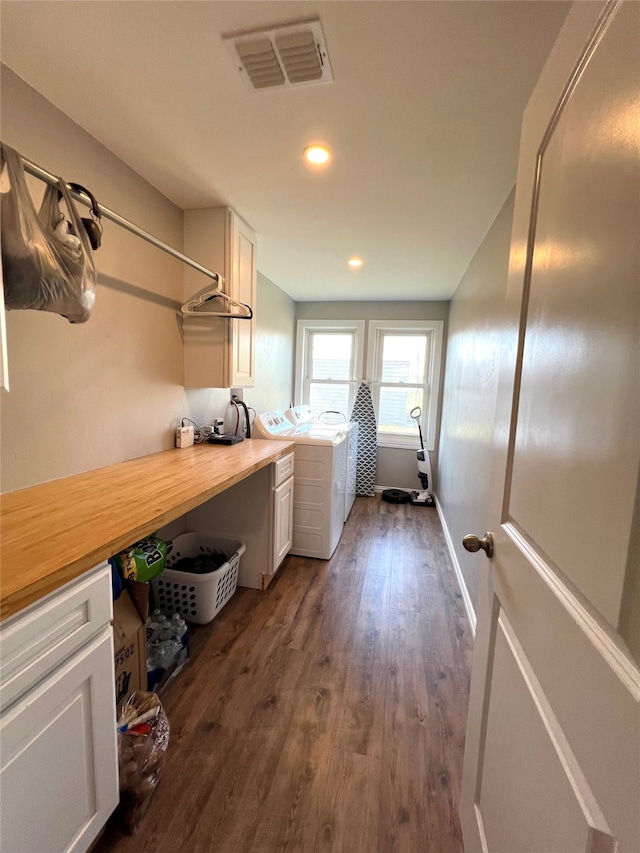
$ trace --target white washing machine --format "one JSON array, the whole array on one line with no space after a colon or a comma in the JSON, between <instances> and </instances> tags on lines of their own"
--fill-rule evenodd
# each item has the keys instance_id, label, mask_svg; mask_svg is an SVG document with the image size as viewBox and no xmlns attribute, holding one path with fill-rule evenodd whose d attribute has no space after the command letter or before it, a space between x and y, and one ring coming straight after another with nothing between
<instances>
[{"instance_id":1,"label":"white washing machine","mask_svg":"<svg viewBox=\"0 0 640 853\"><path fill-rule=\"evenodd\" d=\"M309 405L298 405L285 410L285 417L294 425L303 430L310 430L346 431L347 450L345 456L345 468L339 479L344 483L344 522L347 520L356 497L356 487L358 436L359 424L347 421L345 415L339 412L331 411L325 412L316 417L312 414Z\"/></svg>"},{"instance_id":2,"label":"white washing machine","mask_svg":"<svg viewBox=\"0 0 640 853\"><path fill-rule=\"evenodd\" d=\"M293 525L293 542L290 554L326 559L331 557L340 539L345 519L347 473L349 469L348 460L349 438L353 431L348 429L349 425L320 425L311 422L295 426L287 419L282 411L273 411L256 416L253 425L253 436L276 440L290 440L295 442Z\"/></svg>"}]
</instances>

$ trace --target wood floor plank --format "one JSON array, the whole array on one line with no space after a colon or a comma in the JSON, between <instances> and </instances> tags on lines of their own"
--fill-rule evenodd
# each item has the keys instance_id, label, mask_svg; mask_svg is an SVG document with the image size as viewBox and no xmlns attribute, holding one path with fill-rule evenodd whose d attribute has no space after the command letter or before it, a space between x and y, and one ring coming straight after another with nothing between
<instances>
[{"instance_id":1,"label":"wood floor plank","mask_svg":"<svg viewBox=\"0 0 640 853\"><path fill-rule=\"evenodd\" d=\"M289 733L295 706L294 692L267 694L256 704L250 722L241 728L229 728L215 724L200 726L191 743L189 753L189 773L192 783L182 794L179 808L169 809L174 816L167 828L167 834L175 839L181 849L190 850L201 844L222 853L239 849L228 845L237 834L243 837L242 845L255 829L255 822L251 820L256 808L244 811L249 805L262 802L268 794L272 776ZM233 823L233 833L229 828Z\"/></svg>"},{"instance_id":2,"label":"wood floor plank","mask_svg":"<svg viewBox=\"0 0 640 853\"><path fill-rule=\"evenodd\" d=\"M301 563L299 569L304 573L306 580L306 587L286 635L288 645L299 650L306 650L313 649L318 646L321 621L326 607L331 585L335 582L337 571L332 572L329 564L322 563L318 565L319 561L307 560L306 563Z\"/></svg>"},{"instance_id":3,"label":"wood floor plank","mask_svg":"<svg viewBox=\"0 0 640 853\"><path fill-rule=\"evenodd\" d=\"M393 528L393 511L399 508L396 506L392 506L378 499L368 499L372 502L370 506L372 511L368 518L367 525L367 534L370 541L366 571L370 574L382 574L390 577L394 557Z\"/></svg>"},{"instance_id":4,"label":"wood floor plank","mask_svg":"<svg viewBox=\"0 0 640 853\"><path fill-rule=\"evenodd\" d=\"M439 761L438 773L450 813L452 810L452 802L457 800L460 790L462 765L464 748L469 687L469 675L467 671L450 667L425 659L424 664L430 707L429 722L430 728L429 732L430 752L433 759ZM452 798L447 793L449 789L454 789Z\"/></svg>"},{"instance_id":5,"label":"wood floor plank","mask_svg":"<svg viewBox=\"0 0 640 853\"><path fill-rule=\"evenodd\" d=\"M340 697L326 688L304 689L298 694L296 712L272 782L270 793L265 802L261 818L250 853L272 853L272 851L314 853L316 833L328 778L335 730L339 711Z\"/></svg>"},{"instance_id":6,"label":"wood floor plank","mask_svg":"<svg viewBox=\"0 0 640 853\"><path fill-rule=\"evenodd\" d=\"M421 650L422 633L419 612L392 610L390 615L385 717L385 732L381 774L379 853L403 853L410 850L439 849L431 846L439 835L438 816L433 807L430 791L435 787L430 779L433 771L429 761L429 745L427 739L429 706Z\"/></svg>"},{"instance_id":7,"label":"wood floor plank","mask_svg":"<svg viewBox=\"0 0 640 853\"><path fill-rule=\"evenodd\" d=\"M461 632L465 639L465 645L461 646L460 639L455 629L457 623L468 625L466 618L456 609L455 614L449 613L452 604L441 579L439 570L429 565L428 559L423 550L422 557L424 569L421 583L418 588L419 605L422 618L424 648L429 658L439 663L455 667L468 668L468 648L466 644L467 629Z\"/></svg>"},{"instance_id":8,"label":"wood floor plank","mask_svg":"<svg viewBox=\"0 0 640 853\"><path fill-rule=\"evenodd\" d=\"M326 564L323 562L302 557L287 557L287 567L286 580L284 572L279 572L268 588L268 608L269 612L265 624L269 627L276 627L289 629L294 622L303 602L321 575Z\"/></svg>"},{"instance_id":9,"label":"wood floor plank","mask_svg":"<svg viewBox=\"0 0 640 853\"><path fill-rule=\"evenodd\" d=\"M463 853L457 809L461 777L472 637L436 512L428 509L388 504L378 497L357 499L338 548L330 562L288 556L267 591L239 590L211 625L194 627L191 634L192 661L161 697L173 730L165 770L137 835L122 836L114 823L97 843L95 853L347 853L423 853Z\"/></svg>"},{"instance_id":10,"label":"wood floor plank","mask_svg":"<svg viewBox=\"0 0 640 853\"><path fill-rule=\"evenodd\" d=\"M343 750L381 759L384 734L385 674L387 658L390 579L383 575L367 575L364 580L358 617L354 627L354 636L335 746Z\"/></svg>"},{"instance_id":11,"label":"wood floor plank","mask_svg":"<svg viewBox=\"0 0 640 853\"><path fill-rule=\"evenodd\" d=\"M412 542L411 531L403 528L394 528L394 549L395 555L391 568L390 599L390 607L405 611L420 611L419 591L418 562Z\"/></svg>"},{"instance_id":12,"label":"wood floor plank","mask_svg":"<svg viewBox=\"0 0 640 853\"><path fill-rule=\"evenodd\" d=\"M271 793L280 759L291 730L292 722L297 709L296 702L297 691L279 691L266 695L257 705L245 735L243 749L232 784L226 790L219 818L209 839L211 843L209 849L221 853L233 853L248 849L255 835L268 798ZM199 826L196 840L207 835L207 828Z\"/></svg>"},{"instance_id":13,"label":"wood floor plank","mask_svg":"<svg viewBox=\"0 0 640 853\"><path fill-rule=\"evenodd\" d=\"M181 742L188 739L211 701L212 691L216 684L226 683L238 666L238 661L244 657L250 635L249 626L253 624L257 599L253 591L245 591L253 593L247 596L240 595L233 598L223 613L224 617L209 627L191 629L190 646L191 659L180 676L180 690L169 688L163 696L163 703L171 724L171 743L176 746Z\"/></svg>"},{"instance_id":14,"label":"wood floor plank","mask_svg":"<svg viewBox=\"0 0 640 853\"><path fill-rule=\"evenodd\" d=\"M335 748L333 753L325 795L318 825L314 849L319 853L370 853L378 848L378 818L380 807L380 775L381 761Z\"/></svg>"},{"instance_id":15,"label":"wood floor plank","mask_svg":"<svg viewBox=\"0 0 640 853\"><path fill-rule=\"evenodd\" d=\"M455 638L461 661L466 669L471 669L473 646L473 635L461 592L446 549L443 542L442 547L442 555L440 565L449 567L450 571L440 571L438 575L440 585L444 591L446 604L445 612L449 625L451 636Z\"/></svg>"},{"instance_id":16,"label":"wood floor plank","mask_svg":"<svg viewBox=\"0 0 640 853\"><path fill-rule=\"evenodd\" d=\"M360 605L362 590L366 573L353 571L341 571L339 564L336 569L335 582L327 597L321 624L321 642L324 647L336 652L351 652L354 638L354 629Z\"/></svg>"}]
</instances>

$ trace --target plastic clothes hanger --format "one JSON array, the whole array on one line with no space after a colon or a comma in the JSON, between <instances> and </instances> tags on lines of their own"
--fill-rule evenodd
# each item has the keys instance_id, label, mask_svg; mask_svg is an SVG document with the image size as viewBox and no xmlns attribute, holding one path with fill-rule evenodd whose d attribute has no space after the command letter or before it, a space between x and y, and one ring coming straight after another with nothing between
<instances>
[{"instance_id":1,"label":"plastic clothes hanger","mask_svg":"<svg viewBox=\"0 0 640 853\"><path fill-rule=\"evenodd\" d=\"M191 299L181 306L182 314L204 317L232 318L237 319L250 320L253 316L253 312L250 306L244 303L239 302L233 299L220 290L219 285L211 289L207 290ZM245 313L225 312L198 310L201 306L214 299L221 299L233 307L241 308L245 309Z\"/></svg>"}]
</instances>

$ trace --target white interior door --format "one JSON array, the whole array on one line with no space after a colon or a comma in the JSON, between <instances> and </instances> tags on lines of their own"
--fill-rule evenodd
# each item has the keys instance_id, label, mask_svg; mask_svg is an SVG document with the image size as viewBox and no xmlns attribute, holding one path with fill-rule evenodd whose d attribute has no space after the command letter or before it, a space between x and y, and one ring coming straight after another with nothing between
<instances>
[{"instance_id":1,"label":"white interior door","mask_svg":"<svg viewBox=\"0 0 640 853\"><path fill-rule=\"evenodd\" d=\"M524 116L514 220L489 519L495 542L494 558L477 563L483 572L470 705L461 810L466 853L639 853L640 845L640 462L640 3L577 3L573 6Z\"/></svg>"}]
</instances>

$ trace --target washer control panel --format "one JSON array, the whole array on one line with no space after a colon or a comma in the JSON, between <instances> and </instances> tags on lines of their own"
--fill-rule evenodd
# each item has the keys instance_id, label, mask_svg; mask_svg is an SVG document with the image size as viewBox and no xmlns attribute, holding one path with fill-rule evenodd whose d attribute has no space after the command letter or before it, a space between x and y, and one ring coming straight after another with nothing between
<instances>
[{"instance_id":1,"label":"washer control panel","mask_svg":"<svg viewBox=\"0 0 640 853\"><path fill-rule=\"evenodd\" d=\"M255 420L258 422L260 430L264 433L268 433L275 436L291 434L296 432L295 428L289 420L287 419L282 411L272 411L263 413L258 415Z\"/></svg>"}]
</instances>

